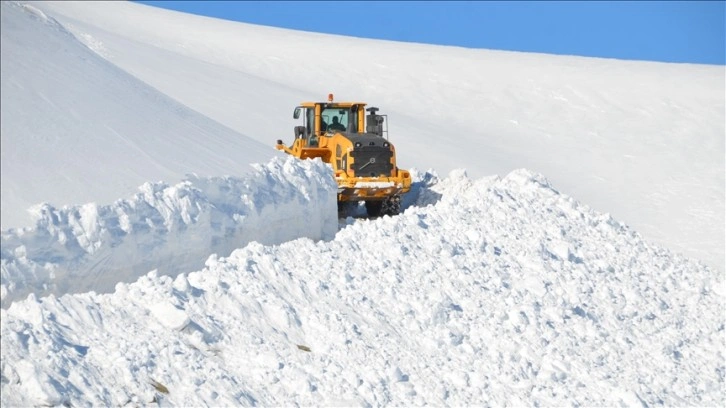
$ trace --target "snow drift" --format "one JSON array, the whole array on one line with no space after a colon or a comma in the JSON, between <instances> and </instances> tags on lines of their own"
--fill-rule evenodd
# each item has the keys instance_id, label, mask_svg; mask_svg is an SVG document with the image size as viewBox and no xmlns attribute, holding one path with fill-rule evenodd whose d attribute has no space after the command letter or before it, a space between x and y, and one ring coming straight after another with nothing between
<instances>
[{"instance_id":1,"label":"snow drift","mask_svg":"<svg viewBox=\"0 0 726 408\"><path fill-rule=\"evenodd\" d=\"M37 296L93 291L110 292L118 282L132 282L152 269L171 276L201 268L210 253L225 255L253 240L263 244L275 244L304 236L313 239L332 239L337 231L337 187L329 167L320 161L300 161L289 157L285 159L273 159L266 166L256 165L253 173L243 178L223 177L191 179L173 186L162 183L145 183L133 198L102 207L93 203L59 209L45 203L34 208L37 220L34 227L7 230L2 232L1 286L2 308L32 292Z\"/></svg>"},{"instance_id":2,"label":"snow drift","mask_svg":"<svg viewBox=\"0 0 726 408\"><path fill-rule=\"evenodd\" d=\"M151 272L132 284L119 283L112 294L89 293L15 301L2 314L2 405L148 405L338 405L445 405L610 406L614 405L719 406L724 405L724 367L723 277L713 270L647 242L628 227L556 191L543 176L520 169L503 178L470 179L460 170L443 180L433 179L419 191L417 206L409 207L401 216L348 222L332 241L302 238L270 247L253 242L225 257L211 255L202 270L170 277Z\"/></svg>"}]
</instances>

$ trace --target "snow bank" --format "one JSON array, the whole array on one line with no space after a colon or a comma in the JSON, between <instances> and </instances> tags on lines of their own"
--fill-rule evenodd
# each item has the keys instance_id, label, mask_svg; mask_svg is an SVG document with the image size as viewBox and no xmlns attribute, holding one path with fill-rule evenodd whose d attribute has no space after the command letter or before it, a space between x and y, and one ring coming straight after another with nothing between
<instances>
[{"instance_id":1,"label":"snow bank","mask_svg":"<svg viewBox=\"0 0 726 408\"><path fill-rule=\"evenodd\" d=\"M132 282L153 269L172 276L201 268L206 258L213 253L224 255L252 241L268 244L276 244L303 236L313 239L332 239L337 230L337 188L329 167L320 161L300 161L290 157L283 159L275 158L265 165L254 165L255 171L243 178L227 177L202 178L194 177L173 186L162 183L145 183L133 198L102 207L93 203L59 209L45 203L34 208L35 227L3 231L1 243L2 307L33 292L37 295L76 293L88 291L110 292L118 282Z\"/></svg>"},{"instance_id":2,"label":"snow bank","mask_svg":"<svg viewBox=\"0 0 726 408\"><path fill-rule=\"evenodd\" d=\"M99 405L234 406L238 405L449 406L724 406L724 280L716 271L644 241L638 234L606 214L598 213L555 190L543 176L520 169L502 178L469 179L463 171L452 172L445 180L429 179L418 193L417 203L399 216L347 222L332 242L303 238L273 246L251 243L226 257L210 256L202 270L170 277L151 272L132 284L120 283L113 294L88 293L38 299L34 294L2 311L2 405Z\"/></svg>"}]
</instances>

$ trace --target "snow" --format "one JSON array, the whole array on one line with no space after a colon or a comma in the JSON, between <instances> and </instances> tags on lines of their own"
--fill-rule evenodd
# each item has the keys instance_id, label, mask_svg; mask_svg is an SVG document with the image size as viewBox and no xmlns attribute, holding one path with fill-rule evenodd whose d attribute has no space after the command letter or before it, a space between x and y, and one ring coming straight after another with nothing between
<instances>
[{"instance_id":1,"label":"snow","mask_svg":"<svg viewBox=\"0 0 726 408\"><path fill-rule=\"evenodd\" d=\"M356 182L356 184L352 187L357 188L390 188L395 186L394 182Z\"/></svg>"},{"instance_id":2,"label":"snow","mask_svg":"<svg viewBox=\"0 0 726 408\"><path fill-rule=\"evenodd\" d=\"M25 208L50 199L42 193L50 183L56 206L94 201L105 203L133 194L137 186L149 180L177 182L190 172L205 176L238 175L248 170L247 162L266 162L273 141L292 133L291 109L301 101L325 98L332 92L338 100L366 100L388 115L390 135L404 166L448 172L463 167L474 177L505 174L522 167L542 173L574 197L624 221L654 241L723 270L725 262L724 217L725 72L722 66L658 63L558 56L399 43L276 29L183 14L127 2L31 2L79 40L59 46L47 35L36 48L21 41L39 41L39 37L16 34L20 50L39 50L16 59L4 49L4 67L14 60L29 61L3 82L3 95L19 102L3 109L3 116L24 118L3 125L4 143L13 143L14 158L3 151L2 187L3 229L33 224ZM71 149L80 144L88 151L81 161L54 158L72 156ZM49 160L59 160L64 171L42 171ZM97 170L103 185L87 189L96 179L86 171L89 167ZM125 101L145 99L146 110L136 110ZM107 103L85 105L97 96L103 96ZM19 109L31 104L38 115ZM53 122L35 120L52 114ZM61 50L76 49L75 58ZM108 76L88 66L97 64ZM29 189L24 186L42 184L46 187ZM29 136L41 140L24 144ZM93 58L91 50L106 59ZM81 52L79 41L89 47ZM86 122L80 130L78 117Z\"/></svg>"},{"instance_id":3,"label":"snow","mask_svg":"<svg viewBox=\"0 0 726 408\"><path fill-rule=\"evenodd\" d=\"M275 29L187 15L125 2L2 2L2 104L2 248L0 330L0 397L3 406L239 406L379 406L383 405L492 406L723 406L726 402L724 247L724 67L579 58L395 43ZM275 150L272 143L295 124L288 109L330 92L338 99L368 100L388 114L390 135L402 166L412 172L413 188L403 199L401 216L366 219L336 216L336 186L329 167L318 160L298 161ZM324 59L317 47L338 51L341 59Z\"/></svg>"},{"instance_id":4,"label":"snow","mask_svg":"<svg viewBox=\"0 0 726 408\"><path fill-rule=\"evenodd\" d=\"M353 38L262 27L184 14L126 2L33 2L36 6L63 23L76 37L124 71L206 117L242 135L235 137L209 132L235 145L222 143L209 153L210 160L182 160L185 165L225 167L197 173L205 175L239 174L248 162L266 162L269 152L252 151L236 164L222 164L216 152L244 152L244 142L271 147L278 138L293 140L291 110L302 101L325 99L332 92L337 100L365 100L388 115L389 134L404 168L435 169L442 174L463 167L474 177L506 174L520 167L542 173L574 197L633 226L651 240L723 270L726 263L725 218L725 194L726 74L723 66L626 61L445 47ZM176 182L153 167L154 177L128 183L126 190L104 202L127 196L144 181L162 179ZM62 200L59 205L99 200L85 197ZM29 225L28 220L15 222L2 221L3 228ZM16 212L21 215L26 207L48 198L34 198ZM186 174L161 162L181 179ZM166 149L162 146L142 146L145 151ZM188 144L205 139L191 136Z\"/></svg>"},{"instance_id":5,"label":"snow","mask_svg":"<svg viewBox=\"0 0 726 408\"><path fill-rule=\"evenodd\" d=\"M290 157L283 159L275 158L244 178L225 177L189 179L172 187L163 183L145 183L131 200L118 200L114 204L100 207L93 203L60 209L45 204L34 207L36 226L19 231L2 232L2 307L31 293L38 295L96 290L110 293L118 282L132 282L153 268L164 274L176 274L201 268L207 255L214 253L228 254L234 249L252 241L273 244L304 236L314 239L333 239L338 228L336 196L337 186L328 167L319 160L298 163Z\"/></svg>"}]
</instances>

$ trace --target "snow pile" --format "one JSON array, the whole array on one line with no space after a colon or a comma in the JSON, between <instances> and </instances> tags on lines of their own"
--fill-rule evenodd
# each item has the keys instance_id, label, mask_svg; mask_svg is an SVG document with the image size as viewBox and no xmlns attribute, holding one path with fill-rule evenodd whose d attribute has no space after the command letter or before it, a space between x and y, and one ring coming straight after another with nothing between
<instances>
[{"instance_id":1,"label":"snow pile","mask_svg":"<svg viewBox=\"0 0 726 408\"><path fill-rule=\"evenodd\" d=\"M45 203L34 208L36 220L35 227L3 231L1 244L2 308L32 292L36 295L77 293L91 290L110 293L117 282L131 282L153 269L172 276L201 268L210 253L225 255L252 241L268 244L275 244L304 236L313 239L332 239L337 231L337 188L330 167L319 160L300 161L289 156L284 159L275 158L265 165L255 165L252 173L242 178L229 177L193 178L172 186L162 183L145 183L132 198L101 207L93 203L59 209Z\"/></svg>"},{"instance_id":2,"label":"snow pile","mask_svg":"<svg viewBox=\"0 0 726 408\"><path fill-rule=\"evenodd\" d=\"M724 277L710 268L646 242L630 228L556 191L542 175L519 169L502 178L469 179L463 171L454 171L444 181L430 178L418 193L418 203L399 216L355 221L350 217L332 241L303 238L269 247L253 242L226 257L211 255L202 270L170 277L151 272L132 284L119 283L114 294L90 293L16 301L2 312L2 405L133 405L202 406L441 405L610 406L617 405L724 406ZM278 191L281 196L296 196L291 190Z\"/></svg>"}]
</instances>

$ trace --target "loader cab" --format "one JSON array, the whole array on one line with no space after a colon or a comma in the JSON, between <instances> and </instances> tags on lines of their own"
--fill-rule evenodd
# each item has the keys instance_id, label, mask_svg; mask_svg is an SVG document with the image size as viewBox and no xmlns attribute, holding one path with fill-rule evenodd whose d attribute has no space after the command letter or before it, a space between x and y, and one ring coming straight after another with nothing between
<instances>
[{"instance_id":1,"label":"loader cab","mask_svg":"<svg viewBox=\"0 0 726 408\"><path fill-rule=\"evenodd\" d=\"M319 147L319 141L323 138L331 138L340 133L351 136L355 134L373 134L387 138L387 130L385 124L386 115L378 115L378 108L372 107L366 109L366 102L334 102L333 95L329 93L327 102L304 102L295 108L293 115L294 119L302 119L302 125L295 126L295 141L302 139L298 148L311 147ZM339 125L331 127L336 121Z\"/></svg>"},{"instance_id":2,"label":"loader cab","mask_svg":"<svg viewBox=\"0 0 726 408\"><path fill-rule=\"evenodd\" d=\"M303 119L303 126L296 126L295 134L296 138L304 138L306 147L317 147L321 137L332 137L336 132L349 133L363 133L365 121L365 103L334 103L330 100L327 102L306 102L295 108L293 116L296 119Z\"/></svg>"}]
</instances>

